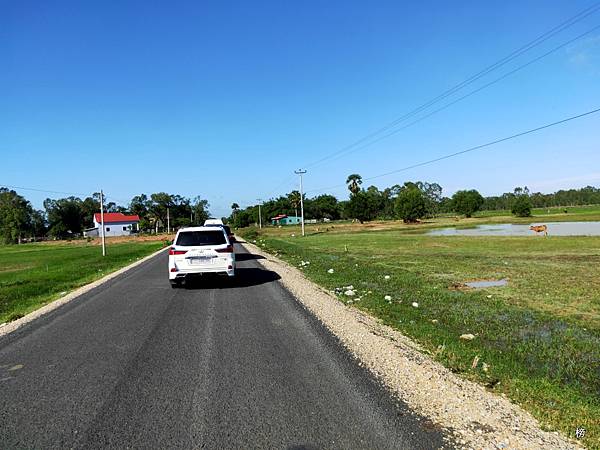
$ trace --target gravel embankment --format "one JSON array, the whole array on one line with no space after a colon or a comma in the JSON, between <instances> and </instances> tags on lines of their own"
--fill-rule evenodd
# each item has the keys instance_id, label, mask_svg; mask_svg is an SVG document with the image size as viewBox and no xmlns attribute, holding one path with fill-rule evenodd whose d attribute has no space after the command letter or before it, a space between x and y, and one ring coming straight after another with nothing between
<instances>
[{"instance_id":1,"label":"gravel embankment","mask_svg":"<svg viewBox=\"0 0 600 450\"><path fill-rule=\"evenodd\" d=\"M539 423L528 413L504 397L497 396L476 383L460 378L421 352L418 345L407 337L354 308L344 305L324 289L307 279L302 272L254 245L242 242L250 252L266 257L258 261L266 268L279 274L283 285L334 334L338 337L345 347L398 397L418 413L424 415L452 432L461 448L484 449L578 449L583 448L557 432L548 432L541 430Z\"/></svg>"}]
</instances>

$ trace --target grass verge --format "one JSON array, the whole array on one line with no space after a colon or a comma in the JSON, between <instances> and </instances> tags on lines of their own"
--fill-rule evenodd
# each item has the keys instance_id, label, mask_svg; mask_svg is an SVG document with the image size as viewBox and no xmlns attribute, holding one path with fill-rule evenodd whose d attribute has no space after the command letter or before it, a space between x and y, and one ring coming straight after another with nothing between
<instances>
[{"instance_id":1,"label":"grass verge","mask_svg":"<svg viewBox=\"0 0 600 450\"><path fill-rule=\"evenodd\" d=\"M506 395L536 416L544 428L562 431L573 439L578 426L588 430L581 444L600 450L600 237L438 237L407 234L397 231L319 233L302 238L282 234L280 229L266 229L256 238L259 245L304 271L307 277L336 294L340 300L367 312L417 341L436 359L456 373L482 384L494 392ZM465 280L509 278L508 287L479 290L466 289L461 285ZM354 286L356 295L348 298L339 287ZM474 340L460 339L462 334L474 334Z\"/></svg>"},{"instance_id":2,"label":"grass verge","mask_svg":"<svg viewBox=\"0 0 600 450\"><path fill-rule=\"evenodd\" d=\"M32 244L0 246L0 323L15 320L81 286L85 285L160 249L164 246L163 242L153 242L144 241L109 244L107 251L107 257L102 257L100 246L84 243L76 244L70 243L49 245L45 244Z\"/></svg>"}]
</instances>

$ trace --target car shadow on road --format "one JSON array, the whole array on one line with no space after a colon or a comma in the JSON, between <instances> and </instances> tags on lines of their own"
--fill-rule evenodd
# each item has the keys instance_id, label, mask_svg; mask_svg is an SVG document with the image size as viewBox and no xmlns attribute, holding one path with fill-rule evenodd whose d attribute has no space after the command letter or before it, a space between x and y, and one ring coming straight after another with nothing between
<instances>
[{"instance_id":1,"label":"car shadow on road","mask_svg":"<svg viewBox=\"0 0 600 450\"><path fill-rule=\"evenodd\" d=\"M193 290L198 289L219 289L242 288L255 286L279 280L281 277L275 272L265 269L250 267L252 268L237 268L235 277L231 278L224 276L204 276L189 278L185 280L184 288Z\"/></svg>"},{"instance_id":2,"label":"car shadow on road","mask_svg":"<svg viewBox=\"0 0 600 450\"><path fill-rule=\"evenodd\" d=\"M236 253L235 258L237 262L246 261L250 260L265 259L265 257L264 256L248 253Z\"/></svg>"}]
</instances>

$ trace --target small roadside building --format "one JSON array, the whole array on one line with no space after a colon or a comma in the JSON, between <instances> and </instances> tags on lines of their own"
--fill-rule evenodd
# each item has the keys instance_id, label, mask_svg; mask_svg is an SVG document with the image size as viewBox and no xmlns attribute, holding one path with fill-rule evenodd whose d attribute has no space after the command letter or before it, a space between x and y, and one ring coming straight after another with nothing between
<instances>
[{"instance_id":1,"label":"small roadside building","mask_svg":"<svg viewBox=\"0 0 600 450\"><path fill-rule=\"evenodd\" d=\"M281 214L271 218L271 221L272 225L291 225L300 224L301 222L301 217L294 216L290 216L283 214Z\"/></svg>"},{"instance_id":2,"label":"small roadside building","mask_svg":"<svg viewBox=\"0 0 600 450\"><path fill-rule=\"evenodd\" d=\"M139 231L139 222L140 220L138 215L126 215L122 213L104 213L104 220L105 236L125 236L130 235ZM94 213L94 227L84 231L84 236L96 237L100 235L101 225L101 213Z\"/></svg>"}]
</instances>

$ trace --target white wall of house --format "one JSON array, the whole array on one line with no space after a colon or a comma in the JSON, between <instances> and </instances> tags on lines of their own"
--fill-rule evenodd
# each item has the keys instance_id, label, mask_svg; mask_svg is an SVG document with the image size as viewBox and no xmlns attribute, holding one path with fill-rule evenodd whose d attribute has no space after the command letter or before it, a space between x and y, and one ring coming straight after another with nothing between
<instances>
[{"instance_id":1,"label":"white wall of house","mask_svg":"<svg viewBox=\"0 0 600 450\"><path fill-rule=\"evenodd\" d=\"M104 223L105 232L105 236L118 236L131 235L133 232L138 230L138 222L114 222L110 223ZM94 220L95 227L100 231L100 223L98 223Z\"/></svg>"}]
</instances>

